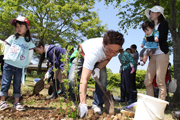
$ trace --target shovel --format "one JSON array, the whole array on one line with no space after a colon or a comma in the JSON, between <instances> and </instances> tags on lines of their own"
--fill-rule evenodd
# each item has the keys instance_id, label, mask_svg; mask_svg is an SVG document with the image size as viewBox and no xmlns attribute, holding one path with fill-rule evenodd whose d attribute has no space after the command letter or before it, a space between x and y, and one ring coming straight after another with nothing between
<instances>
[{"instance_id":1,"label":"shovel","mask_svg":"<svg viewBox=\"0 0 180 120\"><path fill-rule=\"evenodd\" d=\"M33 95L36 94L37 94L44 89L44 79L42 79L38 81L35 85L33 91Z\"/></svg>"},{"instance_id":2,"label":"shovel","mask_svg":"<svg viewBox=\"0 0 180 120\"><path fill-rule=\"evenodd\" d=\"M109 90L105 92L105 91L102 85L97 77L94 77L95 82L96 82L104 95L103 98L105 106L106 109L109 114L114 114L114 104L112 96ZM93 73L94 75L94 70Z\"/></svg>"}]
</instances>

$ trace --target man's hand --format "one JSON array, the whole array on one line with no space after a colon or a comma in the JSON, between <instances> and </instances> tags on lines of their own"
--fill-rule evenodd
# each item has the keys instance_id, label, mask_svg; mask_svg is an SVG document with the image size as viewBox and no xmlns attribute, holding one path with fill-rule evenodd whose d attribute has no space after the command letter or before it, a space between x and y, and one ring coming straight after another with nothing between
<instances>
[{"instance_id":1,"label":"man's hand","mask_svg":"<svg viewBox=\"0 0 180 120\"><path fill-rule=\"evenodd\" d=\"M79 103L78 109L80 118L86 117L88 115L88 111L87 104L83 104Z\"/></svg>"},{"instance_id":2,"label":"man's hand","mask_svg":"<svg viewBox=\"0 0 180 120\"><path fill-rule=\"evenodd\" d=\"M48 71L45 75L44 81L50 77L51 75Z\"/></svg>"},{"instance_id":3,"label":"man's hand","mask_svg":"<svg viewBox=\"0 0 180 120\"><path fill-rule=\"evenodd\" d=\"M91 77L94 79L96 76L99 80L100 73L100 69L99 68L95 68L94 70L94 74L92 73L91 72Z\"/></svg>"}]
</instances>

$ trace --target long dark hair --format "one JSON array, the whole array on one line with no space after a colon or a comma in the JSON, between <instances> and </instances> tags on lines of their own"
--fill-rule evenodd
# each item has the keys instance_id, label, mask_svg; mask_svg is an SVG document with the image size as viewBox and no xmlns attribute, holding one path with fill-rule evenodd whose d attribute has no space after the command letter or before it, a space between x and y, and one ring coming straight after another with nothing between
<instances>
[{"instance_id":1,"label":"long dark hair","mask_svg":"<svg viewBox=\"0 0 180 120\"><path fill-rule=\"evenodd\" d=\"M31 40L30 31L29 28L26 32L24 37L26 42L30 42ZM21 25L25 25L27 29L28 27L28 26L26 22L16 21L15 24L15 28L17 24L17 23ZM15 35L16 39L18 39L20 35L21 34L16 33Z\"/></svg>"},{"instance_id":2,"label":"long dark hair","mask_svg":"<svg viewBox=\"0 0 180 120\"><path fill-rule=\"evenodd\" d=\"M158 17L158 23L162 22L164 19L165 21L165 19L162 14L159 16Z\"/></svg>"}]
</instances>

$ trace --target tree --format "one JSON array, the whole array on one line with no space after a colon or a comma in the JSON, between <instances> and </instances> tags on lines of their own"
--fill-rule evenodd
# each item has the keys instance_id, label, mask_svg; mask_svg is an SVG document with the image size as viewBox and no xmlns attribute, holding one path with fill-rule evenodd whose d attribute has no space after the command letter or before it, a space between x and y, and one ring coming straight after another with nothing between
<instances>
[{"instance_id":1,"label":"tree","mask_svg":"<svg viewBox=\"0 0 180 120\"><path fill-rule=\"evenodd\" d=\"M5 12L8 11L8 13L15 13L24 16L26 16L29 21L30 19L31 29L31 34L35 41L40 41L44 43L45 44L58 44L62 46L60 47L64 47L69 43L71 43L75 45L80 42L81 42L86 39L94 37L99 37L107 30L106 25L101 25L101 21L100 21L97 13L91 10L94 6L95 3L94 0L9 0L1 2L3 5L0 9L3 9L3 13L7 13ZM40 60L38 66L38 72L40 71L41 63L42 65L42 60ZM8 9L13 7L16 6L14 10L12 9ZM43 57L41 54L40 59ZM11 16L9 19L10 20Z\"/></svg>"},{"instance_id":2,"label":"tree","mask_svg":"<svg viewBox=\"0 0 180 120\"><path fill-rule=\"evenodd\" d=\"M4 40L11 35L14 34L15 29L13 29L15 28L11 26L9 21L10 21L11 18L16 16L19 14L16 12L16 13L12 11L17 11L19 11L17 10L21 7L17 7L17 3L14 1L12 1L9 7L4 7L9 3L1 1L0 2L0 27L1 25L0 30L0 39L3 40Z\"/></svg>"},{"instance_id":3,"label":"tree","mask_svg":"<svg viewBox=\"0 0 180 120\"><path fill-rule=\"evenodd\" d=\"M180 46L180 2L179 0L135 0L128 1L127 4L123 5L121 3L127 1L125 0L114 0L116 1L110 0L105 0L105 5L114 4L115 8L121 9L120 10L120 12L116 14L118 15L120 20L119 23L120 28L127 32L127 29L131 28L136 29L141 27L139 26L143 21L147 21L148 20L146 17L144 12L146 8L151 8L155 5L159 5L163 7L164 7L165 10L164 13L168 22L169 22L169 27L172 38L172 40L168 41L171 45L173 41L173 56L174 74L174 78L178 80L178 86L176 91L173 97L173 101L175 102L180 101L180 92L180 74L178 74L178 71L180 71L180 49L177 47ZM98 0L100 1L102 0Z\"/></svg>"}]
</instances>

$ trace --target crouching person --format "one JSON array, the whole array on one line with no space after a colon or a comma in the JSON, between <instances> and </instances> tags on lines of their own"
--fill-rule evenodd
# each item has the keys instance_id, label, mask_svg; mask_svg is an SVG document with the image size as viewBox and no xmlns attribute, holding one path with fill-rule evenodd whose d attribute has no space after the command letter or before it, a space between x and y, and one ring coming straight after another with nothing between
<instances>
[{"instance_id":1,"label":"crouching person","mask_svg":"<svg viewBox=\"0 0 180 120\"><path fill-rule=\"evenodd\" d=\"M106 90L107 80L106 66L113 56L116 56L122 46L124 42L124 39L122 34L116 31L110 30L105 33L105 34L103 38L94 38L87 40L81 44L79 44L78 50L74 51L70 59L71 66L70 69L69 73L70 87L70 97L71 97L73 101L75 101L75 97L73 91L74 81L76 76L75 73L77 73L80 78L80 85L79 90L80 96L79 94L80 99L79 108L79 115L81 118L87 116L88 112L87 104L86 102L87 84L90 77L91 76L93 77L91 78L98 77L104 89ZM98 85L96 83L95 87L94 100L92 104L92 107L95 113L101 114L104 102L103 99L103 94L100 89ZM77 61L77 58L73 54L74 54L78 52L79 49L81 56ZM95 73L93 76L92 73L93 69ZM78 61L78 65L77 63L76 65L77 62Z\"/></svg>"},{"instance_id":2,"label":"crouching person","mask_svg":"<svg viewBox=\"0 0 180 120\"><path fill-rule=\"evenodd\" d=\"M60 56L66 54L66 50L62 48L58 47L54 45L50 45L44 46L44 44L40 42L36 42L35 45L36 46L35 51L39 53L40 54L46 53L45 54L45 58L47 58L51 64L52 65L51 68L50 67L45 75L44 81L45 80L51 77L54 74L54 76L53 77L53 84L52 91L53 91L51 95L48 97L47 98L47 99L56 98L58 97L57 92L57 91L59 88L59 83L61 84L61 88L63 92L64 96L65 94L65 90L64 83L62 79L62 72L64 69L64 64L61 60L62 56ZM58 69L55 74L54 73L53 71L53 67L56 67L54 68Z\"/></svg>"}]
</instances>

